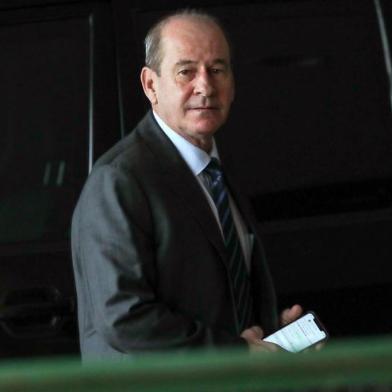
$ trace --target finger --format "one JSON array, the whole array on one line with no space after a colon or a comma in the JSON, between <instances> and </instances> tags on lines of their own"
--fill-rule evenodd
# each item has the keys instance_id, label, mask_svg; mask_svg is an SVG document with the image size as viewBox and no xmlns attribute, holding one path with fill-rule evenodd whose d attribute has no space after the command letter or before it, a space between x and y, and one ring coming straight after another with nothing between
<instances>
[{"instance_id":1,"label":"finger","mask_svg":"<svg viewBox=\"0 0 392 392\"><path fill-rule=\"evenodd\" d=\"M253 326L250 328L259 339L262 339L264 335L264 333L261 327L256 325L257 326Z\"/></svg>"},{"instance_id":2,"label":"finger","mask_svg":"<svg viewBox=\"0 0 392 392\"><path fill-rule=\"evenodd\" d=\"M243 331L240 336L248 341L252 341L250 342L256 341L256 342L262 339L262 338L264 334L262 329L258 326L253 326Z\"/></svg>"},{"instance_id":3,"label":"finger","mask_svg":"<svg viewBox=\"0 0 392 392\"><path fill-rule=\"evenodd\" d=\"M282 325L285 325L295 320L299 317L300 317L303 312L303 310L301 306L297 304L295 305L294 305L290 308L288 308L282 311L281 316L281 321Z\"/></svg>"}]
</instances>

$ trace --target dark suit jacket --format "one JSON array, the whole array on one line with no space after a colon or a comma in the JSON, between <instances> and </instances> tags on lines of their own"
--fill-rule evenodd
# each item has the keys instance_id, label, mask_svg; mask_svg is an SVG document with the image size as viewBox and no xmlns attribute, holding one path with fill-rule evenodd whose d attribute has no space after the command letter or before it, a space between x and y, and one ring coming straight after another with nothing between
<instances>
[{"instance_id":1,"label":"dark suit jacket","mask_svg":"<svg viewBox=\"0 0 392 392\"><path fill-rule=\"evenodd\" d=\"M98 160L83 190L73 217L72 230L72 246L77 295L81 351L84 358L126 358L130 354L144 351L209 346L245 344L235 331L235 311L231 296L223 241L216 221L200 186L172 143L161 130L150 111L129 136L123 139ZM267 332L276 327L275 296L261 245L256 238L252 259L252 279L256 309L256 319ZM236 200L248 226L253 230L251 220L240 201Z\"/></svg>"}]
</instances>

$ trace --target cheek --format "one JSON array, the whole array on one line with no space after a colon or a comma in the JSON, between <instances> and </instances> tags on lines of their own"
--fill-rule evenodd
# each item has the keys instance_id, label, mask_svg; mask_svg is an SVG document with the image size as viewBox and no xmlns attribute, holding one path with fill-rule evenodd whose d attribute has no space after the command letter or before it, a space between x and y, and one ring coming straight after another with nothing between
<instances>
[{"instance_id":1,"label":"cheek","mask_svg":"<svg viewBox=\"0 0 392 392\"><path fill-rule=\"evenodd\" d=\"M234 98L234 87L231 85L227 85L224 90L225 92L225 94L226 100L232 102Z\"/></svg>"},{"instance_id":2,"label":"cheek","mask_svg":"<svg viewBox=\"0 0 392 392\"><path fill-rule=\"evenodd\" d=\"M190 85L185 85L180 89L178 91L182 101L185 102L191 98L192 97L193 89Z\"/></svg>"},{"instance_id":3,"label":"cheek","mask_svg":"<svg viewBox=\"0 0 392 392\"><path fill-rule=\"evenodd\" d=\"M192 100L192 94L191 90L187 89L182 89L175 94L176 97L175 102L178 107L183 111L185 112L186 109Z\"/></svg>"}]
</instances>

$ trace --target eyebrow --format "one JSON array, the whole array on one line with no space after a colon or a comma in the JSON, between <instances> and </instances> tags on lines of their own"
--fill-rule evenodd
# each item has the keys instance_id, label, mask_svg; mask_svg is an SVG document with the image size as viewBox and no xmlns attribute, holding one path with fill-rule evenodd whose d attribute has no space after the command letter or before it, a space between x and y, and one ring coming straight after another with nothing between
<instances>
[{"instance_id":1,"label":"eyebrow","mask_svg":"<svg viewBox=\"0 0 392 392\"><path fill-rule=\"evenodd\" d=\"M197 64L197 61L189 60L180 60L175 64L177 67L186 65ZM220 64L226 66L228 66L228 62L226 60L219 58L217 59L215 59L212 63L212 65Z\"/></svg>"}]
</instances>

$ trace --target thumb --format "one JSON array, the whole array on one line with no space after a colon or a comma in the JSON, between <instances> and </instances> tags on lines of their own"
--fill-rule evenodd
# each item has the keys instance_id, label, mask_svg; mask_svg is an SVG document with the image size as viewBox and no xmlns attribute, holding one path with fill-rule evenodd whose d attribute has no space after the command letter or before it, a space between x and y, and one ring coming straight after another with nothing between
<instances>
[{"instance_id":1,"label":"thumb","mask_svg":"<svg viewBox=\"0 0 392 392\"><path fill-rule=\"evenodd\" d=\"M248 340L258 340L263 338L264 337L264 333L261 327L255 325L243 331L240 336L245 339Z\"/></svg>"},{"instance_id":2,"label":"thumb","mask_svg":"<svg viewBox=\"0 0 392 392\"><path fill-rule=\"evenodd\" d=\"M295 320L299 317L300 317L303 312L303 310L301 306L297 304L295 305L294 305L290 308L288 308L282 311L281 316L281 321L282 325L285 325Z\"/></svg>"}]
</instances>

